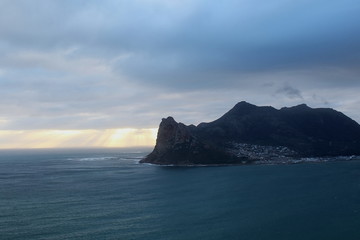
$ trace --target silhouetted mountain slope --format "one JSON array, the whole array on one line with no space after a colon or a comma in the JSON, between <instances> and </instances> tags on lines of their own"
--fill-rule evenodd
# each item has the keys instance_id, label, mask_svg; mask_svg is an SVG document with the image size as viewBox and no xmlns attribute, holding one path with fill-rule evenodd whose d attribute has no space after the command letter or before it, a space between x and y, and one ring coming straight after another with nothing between
<instances>
[{"instance_id":1,"label":"silhouetted mountain slope","mask_svg":"<svg viewBox=\"0 0 360 240\"><path fill-rule=\"evenodd\" d=\"M313 109L304 104L297 106L278 110L272 107L260 107L244 102L240 102L220 118L210 123L202 123L197 126L186 126L170 117L162 121L159 128L157 142L153 152L146 157L142 162L149 162L163 164L207 164L236 163L270 159L287 159L291 158L350 155L360 155L360 127L358 123L341 113L332 109L325 108Z\"/></svg>"}]
</instances>

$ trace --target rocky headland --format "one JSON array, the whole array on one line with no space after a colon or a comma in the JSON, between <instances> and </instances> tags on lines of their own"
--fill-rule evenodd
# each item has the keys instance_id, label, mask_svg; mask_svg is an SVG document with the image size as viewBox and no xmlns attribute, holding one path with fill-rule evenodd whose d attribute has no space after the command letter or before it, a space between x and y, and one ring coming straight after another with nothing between
<instances>
[{"instance_id":1,"label":"rocky headland","mask_svg":"<svg viewBox=\"0 0 360 240\"><path fill-rule=\"evenodd\" d=\"M329 108L311 108L304 104L288 108L283 108L279 110L269 106L259 107L246 102L239 102L231 110L215 121L208 123L202 123L197 126L191 125L187 126L177 122L171 117L162 119L159 127L155 149L140 162L164 165L201 165L267 163L295 163L313 161L344 160L356 158L360 153L360 125L342 113Z\"/></svg>"}]
</instances>

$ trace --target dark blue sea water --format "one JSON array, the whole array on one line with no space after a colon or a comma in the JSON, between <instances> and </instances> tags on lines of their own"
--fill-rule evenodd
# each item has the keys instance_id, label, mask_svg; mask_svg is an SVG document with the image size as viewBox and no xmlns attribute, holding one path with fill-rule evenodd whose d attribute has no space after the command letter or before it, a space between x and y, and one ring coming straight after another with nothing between
<instances>
[{"instance_id":1,"label":"dark blue sea water","mask_svg":"<svg viewBox=\"0 0 360 240\"><path fill-rule=\"evenodd\" d=\"M287 240L306 239L337 239L360 240L360 161L333 162L314 164L233 166L221 167L166 167L138 164L138 160L145 155L147 151L105 149L107 150L54 150L0 151L0 239L121 239L185 240L190 239L240 239L244 240L261 239Z\"/></svg>"}]
</instances>

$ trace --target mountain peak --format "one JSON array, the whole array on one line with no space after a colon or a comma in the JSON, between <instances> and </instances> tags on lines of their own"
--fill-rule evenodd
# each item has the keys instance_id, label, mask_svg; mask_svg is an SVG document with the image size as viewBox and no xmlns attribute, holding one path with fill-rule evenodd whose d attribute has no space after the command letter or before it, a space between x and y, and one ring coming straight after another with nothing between
<instances>
[{"instance_id":1,"label":"mountain peak","mask_svg":"<svg viewBox=\"0 0 360 240\"><path fill-rule=\"evenodd\" d=\"M302 110L313 109L306 104L304 103L302 104L301 104L291 107L284 107L280 109L282 110Z\"/></svg>"},{"instance_id":2,"label":"mountain peak","mask_svg":"<svg viewBox=\"0 0 360 240\"><path fill-rule=\"evenodd\" d=\"M169 116L167 118L163 118L162 121L164 123L177 123L174 119L173 117Z\"/></svg>"},{"instance_id":3,"label":"mountain peak","mask_svg":"<svg viewBox=\"0 0 360 240\"><path fill-rule=\"evenodd\" d=\"M237 103L234 107L235 108L243 107L247 107L251 106L256 107L256 106L245 101L241 101Z\"/></svg>"},{"instance_id":4,"label":"mountain peak","mask_svg":"<svg viewBox=\"0 0 360 240\"><path fill-rule=\"evenodd\" d=\"M300 104L291 108L295 109L311 109L309 106L304 103L302 104Z\"/></svg>"},{"instance_id":5,"label":"mountain peak","mask_svg":"<svg viewBox=\"0 0 360 240\"><path fill-rule=\"evenodd\" d=\"M226 114L240 114L238 113L245 114L251 112L253 110L258 108L257 106L249 103L245 101L242 101L238 103Z\"/></svg>"}]
</instances>

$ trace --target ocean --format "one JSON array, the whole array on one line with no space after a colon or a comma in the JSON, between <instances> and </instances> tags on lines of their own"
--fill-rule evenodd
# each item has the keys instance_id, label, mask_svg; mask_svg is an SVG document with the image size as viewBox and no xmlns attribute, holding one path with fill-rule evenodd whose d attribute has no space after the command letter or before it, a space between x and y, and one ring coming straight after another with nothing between
<instances>
[{"instance_id":1,"label":"ocean","mask_svg":"<svg viewBox=\"0 0 360 240\"><path fill-rule=\"evenodd\" d=\"M80 239L108 239L133 240L147 239L162 240L221 239L262 240L333 239L360 240L360 161L292 164L288 165L258 165L203 167L181 167L159 166L138 163L151 149L85 149L59 150L0 150L0 240L41 239L47 240Z\"/></svg>"}]
</instances>

